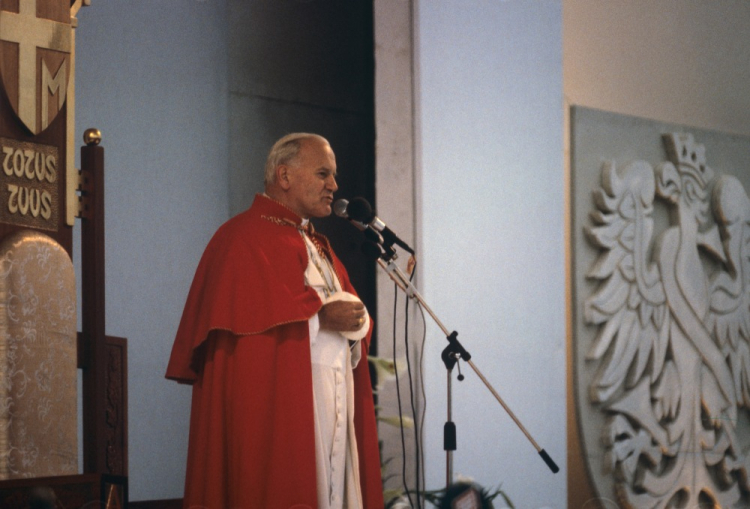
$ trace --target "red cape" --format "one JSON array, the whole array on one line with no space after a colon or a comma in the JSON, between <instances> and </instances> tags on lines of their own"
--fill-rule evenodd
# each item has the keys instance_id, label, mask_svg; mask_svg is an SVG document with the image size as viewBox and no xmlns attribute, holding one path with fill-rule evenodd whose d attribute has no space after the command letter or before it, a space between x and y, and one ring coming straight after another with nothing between
<instances>
[{"instance_id":1,"label":"red cape","mask_svg":"<svg viewBox=\"0 0 750 509\"><path fill-rule=\"evenodd\" d=\"M308 321L323 306L314 289L305 286L303 274L309 263L305 244L296 228L273 221L269 217L300 223L300 218L284 206L259 194L250 209L220 226L204 252L189 293L165 377L193 385L193 391L184 508L195 506L207 509L277 509L317 507L312 384ZM363 359L354 371L355 391L355 423L362 493L365 509L383 509L379 452L370 377L366 356L371 334L362 341ZM345 291L356 293L341 262L333 255L334 267Z\"/></svg>"}]
</instances>

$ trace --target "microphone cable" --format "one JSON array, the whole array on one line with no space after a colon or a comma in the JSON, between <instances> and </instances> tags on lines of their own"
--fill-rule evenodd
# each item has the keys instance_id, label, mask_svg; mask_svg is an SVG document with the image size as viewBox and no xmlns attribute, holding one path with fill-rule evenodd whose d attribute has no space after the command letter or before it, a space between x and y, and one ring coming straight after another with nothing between
<instances>
[{"instance_id":1,"label":"microphone cable","mask_svg":"<svg viewBox=\"0 0 750 509\"><path fill-rule=\"evenodd\" d=\"M420 348L419 371L419 377L420 391L423 403L422 413L420 419L419 435L420 443L424 444L424 427L426 415L427 401L424 379L424 354L426 343L426 335L427 329L426 320L423 307L419 304L418 308L422 319L422 339ZM424 467L425 463L424 447L420 448L421 454L419 459ZM422 481L424 487L424 471Z\"/></svg>"},{"instance_id":2,"label":"microphone cable","mask_svg":"<svg viewBox=\"0 0 750 509\"><path fill-rule=\"evenodd\" d=\"M423 445L424 441L424 426L426 415L427 401L424 380L424 354L426 343L426 335L427 329L425 316L423 307L418 303L417 308L419 309L422 320L422 337L419 354L419 361L418 381L423 404L422 413L420 417L418 438L419 436L419 443ZM424 447L420 447L420 453L417 460L421 462L422 468L422 477L420 478L423 488L425 488L424 477L424 468L425 462Z\"/></svg>"},{"instance_id":3,"label":"microphone cable","mask_svg":"<svg viewBox=\"0 0 750 509\"><path fill-rule=\"evenodd\" d=\"M411 367L411 358L409 344L409 301L408 296L405 303L405 313L404 340L410 399L410 405L413 417L415 449L415 494L417 503L416 507L421 509L422 505L420 490L422 486L422 467L424 463L424 453L421 445L425 413L423 408L422 418L418 418L414 397L414 379ZM396 368L396 382L398 409L402 447L402 483L407 497L411 506L414 507L406 478L406 444L403 420L403 409L398 371ZM393 361L396 366L396 348L397 334L396 319L398 308L398 300L399 288L394 283L393 336ZM424 349L426 338L426 323L422 307L418 306L422 317L423 329L419 366L423 371ZM421 370L419 374L420 391L426 406L426 395L423 380L423 374ZM410 276L410 283L414 279L416 268L416 262Z\"/></svg>"},{"instance_id":4,"label":"microphone cable","mask_svg":"<svg viewBox=\"0 0 750 509\"><path fill-rule=\"evenodd\" d=\"M394 282L394 299L393 318L392 341L392 353L395 370L395 376L399 422L402 449L402 484L406 495L409 501L410 506L414 507L407 481L406 480L406 445L403 420L403 415L398 364L396 356L397 332L397 320L396 320L398 308L398 287ZM417 491L417 502L419 505L419 495Z\"/></svg>"},{"instance_id":5,"label":"microphone cable","mask_svg":"<svg viewBox=\"0 0 750 509\"><path fill-rule=\"evenodd\" d=\"M410 397L410 401L414 425L415 455L415 479L418 501L418 507L421 507L420 487L421 475L421 455L420 428L418 424L418 412L417 414L414 398L414 383L412 373L410 357L409 332L409 299L407 298L405 302L405 313L404 340L409 383ZM415 270L413 270L410 276L410 284L413 280Z\"/></svg>"}]
</instances>

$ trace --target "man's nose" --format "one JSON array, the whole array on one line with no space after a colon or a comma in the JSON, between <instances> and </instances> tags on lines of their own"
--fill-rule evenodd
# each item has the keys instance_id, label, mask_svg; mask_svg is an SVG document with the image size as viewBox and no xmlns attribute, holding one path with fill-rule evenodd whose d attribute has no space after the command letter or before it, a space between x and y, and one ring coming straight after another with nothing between
<instances>
[{"instance_id":1,"label":"man's nose","mask_svg":"<svg viewBox=\"0 0 750 509\"><path fill-rule=\"evenodd\" d=\"M333 191L333 192L337 191L338 187L335 177L331 176L329 177L327 187Z\"/></svg>"}]
</instances>

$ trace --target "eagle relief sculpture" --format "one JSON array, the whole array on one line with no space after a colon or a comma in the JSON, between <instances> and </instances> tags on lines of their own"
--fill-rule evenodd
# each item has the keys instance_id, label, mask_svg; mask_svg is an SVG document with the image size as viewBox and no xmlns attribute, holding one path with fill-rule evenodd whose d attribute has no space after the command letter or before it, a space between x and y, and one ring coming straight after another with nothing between
<instances>
[{"instance_id":1,"label":"eagle relief sculpture","mask_svg":"<svg viewBox=\"0 0 750 509\"><path fill-rule=\"evenodd\" d=\"M598 334L587 354L587 363L596 363L597 373L589 387L592 404L607 417L603 431L605 472L612 477L619 502L623 507L644 508L750 507L749 452L740 439L738 422L747 428L747 410L750 406L750 200L740 180L727 174L717 176L706 164L705 149L689 134L666 134L663 138L668 160L654 168L646 161L633 161L618 169L613 161L603 164L600 188L594 192L593 225L585 228L588 238L600 251L587 276L598 284L584 303L585 322L598 327ZM668 209L668 225L655 233L654 204Z\"/></svg>"}]
</instances>

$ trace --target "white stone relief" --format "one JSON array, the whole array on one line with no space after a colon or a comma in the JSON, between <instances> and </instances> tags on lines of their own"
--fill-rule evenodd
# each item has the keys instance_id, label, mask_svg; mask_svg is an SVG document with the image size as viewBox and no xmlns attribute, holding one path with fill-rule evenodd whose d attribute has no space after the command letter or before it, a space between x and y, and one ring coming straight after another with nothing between
<instances>
[{"instance_id":1,"label":"white stone relief","mask_svg":"<svg viewBox=\"0 0 750 509\"><path fill-rule=\"evenodd\" d=\"M727 173L719 176L707 165L703 146L696 143L691 134L670 134L663 137L668 160L654 167L646 161L633 161L618 169L615 162L604 163L591 217L592 225L585 228L589 241L601 251L586 277L600 283L584 304L585 321L600 328L585 362L597 365L597 373L590 385L591 403L608 418L601 433L605 451L604 472L614 477L615 489L622 505L637 508L698 507L700 503L729 507L747 507L750 500L750 481L748 477L748 450L738 438L738 432L747 432L750 398L750 201L740 181ZM652 215L657 200L670 209L669 224L658 232Z\"/></svg>"}]
</instances>

